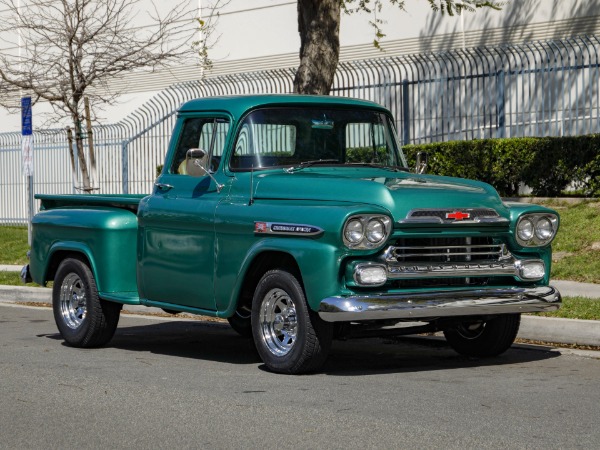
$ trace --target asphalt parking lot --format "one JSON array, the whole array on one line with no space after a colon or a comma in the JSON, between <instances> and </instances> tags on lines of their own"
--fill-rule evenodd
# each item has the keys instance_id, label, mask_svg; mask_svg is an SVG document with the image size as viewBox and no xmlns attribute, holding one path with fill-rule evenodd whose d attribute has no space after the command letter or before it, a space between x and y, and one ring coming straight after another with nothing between
<instances>
[{"instance_id":1,"label":"asphalt parking lot","mask_svg":"<svg viewBox=\"0 0 600 450\"><path fill-rule=\"evenodd\" d=\"M418 339L368 339L334 343L330 360L320 374L304 376L286 376L267 373L254 350L252 343L237 336L226 324L197 321L165 320L123 315L115 338L107 348L82 350L66 347L57 333L50 309L5 304L0 304L0 416L2 448L426 448L596 448L600 439L597 418L600 395L600 355L594 352L558 351L543 347L517 345L502 356L487 360L459 357L441 341Z\"/></svg>"}]
</instances>

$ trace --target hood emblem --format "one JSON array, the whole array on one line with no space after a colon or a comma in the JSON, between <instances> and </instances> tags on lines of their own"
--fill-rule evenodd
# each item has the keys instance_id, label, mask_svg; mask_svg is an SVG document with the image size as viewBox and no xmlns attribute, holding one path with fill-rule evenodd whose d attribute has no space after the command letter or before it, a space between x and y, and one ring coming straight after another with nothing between
<instances>
[{"instance_id":1,"label":"hood emblem","mask_svg":"<svg viewBox=\"0 0 600 450\"><path fill-rule=\"evenodd\" d=\"M470 213L466 213L461 211L453 211L455 212L447 213L445 214L446 219L453 219L457 221L461 221L465 219L469 219L471 217Z\"/></svg>"},{"instance_id":2,"label":"hood emblem","mask_svg":"<svg viewBox=\"0 0 600 450\"><path fill-rule=\"evenodd\" d=\"M475 223L484 224L508 224L510 220L499 216L498 212L490 208L466 208L461 210L457 209L428 209L414 209L408 212L406 218L398 221L400 224L421 224L425 223L432 224L471 224Z\"/></svg>"}]
</instances>

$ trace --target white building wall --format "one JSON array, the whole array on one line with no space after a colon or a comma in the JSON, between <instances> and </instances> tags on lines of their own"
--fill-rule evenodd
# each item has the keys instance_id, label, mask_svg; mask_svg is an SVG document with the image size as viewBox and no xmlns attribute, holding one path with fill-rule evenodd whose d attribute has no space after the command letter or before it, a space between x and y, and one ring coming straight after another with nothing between
<instances>
[{"instance_id":1,"label":"white building wall","mask_svg":"<svg viewBox=\"0 0 600 450\"><path fill-rule=\"evenodd\" d=\"M444 50L463 47L488 46L600 33L600 0L512 0L502 11L480 10L473 14L451 17L432 12L425 0L406 0L406 12L384 1L382 11L377 16L386 22L381 26L386 35L381 41L383 52L373 47L373 30L368 23L373 18L365 13L343 15L341 25L341 61ZM297 10L296 1L276 0L230 0L220 11L213 37L219 37L210 52L214 67L204 75L210 77L225 74L297 66L299 43L296 18ZM202 75L197 60L193 59L188 64L155 73L134 73L113 81L108 89L120 93L117 104L105 108L99 115L103 123L114 123L123 118L164 88L174 83L198 79ZM18 131L20 127L20 116L1 110L0 115L0 131ZM215 0L198 0L198 5L193 5L199 16L208 14ZM48 105L40 104L34 107L34 127L44 124L38 118L49 110ZM144 23L145 12L151 0L143 0L140 4L140 26ZM155 2L164 7L171 2Z\"/></svg>"}]
</instances>

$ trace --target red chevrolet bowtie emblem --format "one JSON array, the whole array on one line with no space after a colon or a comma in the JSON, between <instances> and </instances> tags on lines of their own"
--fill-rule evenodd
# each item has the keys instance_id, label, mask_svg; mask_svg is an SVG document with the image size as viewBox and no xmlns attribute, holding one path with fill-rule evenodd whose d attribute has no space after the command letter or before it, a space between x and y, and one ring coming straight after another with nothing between
<instances>
[{"instance_id":1,"label":"red chevrolet bowtie emblem","mask_svg":"<svg viewBox=\"0 0 600 450\"><path fill-rule=\"evenodd\" d=\"M446 213L446 219L453 219L459 221L470 218L470 213L465 213L460 211L456 211L451 213Z\"/></svg>"}]
</instances>

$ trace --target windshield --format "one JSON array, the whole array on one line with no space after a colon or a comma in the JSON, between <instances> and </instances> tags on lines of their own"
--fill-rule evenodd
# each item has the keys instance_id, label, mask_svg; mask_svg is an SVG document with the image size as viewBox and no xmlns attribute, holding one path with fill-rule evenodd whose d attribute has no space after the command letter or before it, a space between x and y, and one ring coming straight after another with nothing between
<instances>
[{"instance_id":1,"label":"windshield","mask_svg":"<svg viewBox=\"0 0 600 450\"><path fill-rule=\"evenodd\" d=\"M407 164L388 116L378 111L358 109L331 109L314 107L308 108L283 108L263 109L254 111L245 118L239 131L230 163L231 169L235 171L253 170L277 167L286 167L301 168L312 165L359 165L405 168Z\"/></svg>"}]
</instances>

